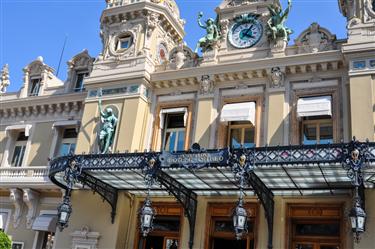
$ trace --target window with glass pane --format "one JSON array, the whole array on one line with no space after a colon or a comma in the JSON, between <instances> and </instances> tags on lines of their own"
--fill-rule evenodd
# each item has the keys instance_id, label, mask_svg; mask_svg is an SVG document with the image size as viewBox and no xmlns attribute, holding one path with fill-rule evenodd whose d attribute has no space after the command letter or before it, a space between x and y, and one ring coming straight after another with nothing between
<instances>
[{"instance_id":1,"label":"window with glass pane","mask_svg":"<svg viewBox=\"0 0 375 249\"><path fill-rule=\"evenodd\" d=\"M67 128L65 129L64 129L61 143L59 151L59 156L63 156L67 155L74 154L76 146L77 132L75 128Z\"/></svg>"},{"instance_id":2,"label":"window with glass pane","mask_svg":"<svg viewBox=\"0 0 375 249\"><path fill-rule=\"evenodd\" d=\"M324 144L333 143L333 122L331 118L329 117L311 117L307 118L304 118L304 120L302 120L301 142L306 145L317 144Z\"/></svg>"},{"instance_id":3,"label":"window with glass pane","mask_svg":"<svg viewBox=\"0 0 375 249\"><path fill-rule=\"evenodd\" d=\"M38 96L40 87L40 83L41 79L39 78L35 79L31 79L31 86L29 96Z\"/></svg>"},{"instance_id":4,"label":"window with glass pane","mask_svg":"<svg viewBox=\"0 0 375 249\"><path fill-rule=\"evenodd\" d=\"M184 113L179 113L177 114L169 114L165 115L165 124L163 140L163 145L162 149L166 151L179 151L184 150L185 146L185 137L186 135L184 119Z\"/></svg>"},{"instance_id":5,"label":"window with glass pane","mask_svg":"<svg viewBox=\"0 0 375 249\"><path fill-rule=\"evenodd\" d=\"M229 124L228 131L228 143L230 147L236 148L240 148L242 144L243 148L250 148L255 146L255 127L249 122L244 121L246 122L240 121L242 122L235 121L237 122L232 122Z\"/></svg>"},{"instance_id":6,"label":"window with glass pane","mask_svg":"<svg viewBox=\"0 0 375 249\"><path fill-rule=\"evenodd\" d=\"M293 248L298 249L340 249L340 220L324 220L320 221L316 220L307 220L305 221L301 220L297 220L293 222L293 240L295 241L293 244Z\"/></svg>"},{"instance_id":7,"label":"window with glass pane","mask_svg":"<svg viewBox=\"0 0 375 249\"><path fill-rule=\"evenodd\" d=\"M84 78L88 76L88 73L77 72L76 76L76 80L74 90L76 92L82 91L84 88L84 84L83 86L84 80Z\"/></svg>"},{"instance_id":8,"label":"window with glass pane","mask_svg":"<svg viewBox=\"0 0 375 249\"><path fill-rule=\"evenodd\" d=\"M23 161L26 148L26 145L28 138L26 137L24 132L20 132L18 135L15 145L12 158L11 165L11 166L18 167L22 166Z\"/></svg>"}]
</instances>

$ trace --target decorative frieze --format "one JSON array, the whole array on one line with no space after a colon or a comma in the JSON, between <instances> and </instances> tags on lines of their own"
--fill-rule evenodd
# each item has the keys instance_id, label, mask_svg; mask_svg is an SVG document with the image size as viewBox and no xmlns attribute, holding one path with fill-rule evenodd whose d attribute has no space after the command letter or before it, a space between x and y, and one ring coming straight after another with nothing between
<instances>
[{"instance_id":1,"label":"decorative frieze","mask_svg":"<svg viewBox=\"0 0 375 249\"><path fill-rule=\"evenodd\" d=\"M41 104L37 104L28 106L16 106L14 103L8 107L7 103L2 103L0 111L0 117L3 123L21 121L25 119L30 120L44 118L42 119L55 118L61 116L67 118L76 117L82 115L82 109L83 105L82 101L69 101L65 102L59 103ZM25 101L17 104L33 104Z\"/></svg>"}]
</instances>

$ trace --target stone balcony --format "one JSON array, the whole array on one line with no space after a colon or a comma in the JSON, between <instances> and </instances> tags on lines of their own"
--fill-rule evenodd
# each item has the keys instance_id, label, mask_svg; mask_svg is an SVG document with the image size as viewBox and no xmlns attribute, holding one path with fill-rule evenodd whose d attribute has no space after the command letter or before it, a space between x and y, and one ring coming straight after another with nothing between
<instances>
[{"instance_id":1,"label":"stone balcony","mask_svg":"<svg viewBox=\"0 0 375 249\"><path fill-rule=\"evenodd\" d=\"M28 167L0 167L0 188L15 187L19 188L30 187L46 188L51 189L55 189L58 187L52 183L48 177L49 167L47 166L32 166Z\"/></svg>"}]
</instances>

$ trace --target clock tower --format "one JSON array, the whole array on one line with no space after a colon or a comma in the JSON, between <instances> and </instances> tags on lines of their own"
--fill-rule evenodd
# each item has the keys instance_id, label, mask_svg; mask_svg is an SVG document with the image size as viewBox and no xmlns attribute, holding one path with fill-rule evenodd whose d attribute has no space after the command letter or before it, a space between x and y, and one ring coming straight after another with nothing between
<instances>
[{"instance_id":1,"label":"clock tower","mask_svg":"<svg viewBox=\"0 0 375 249\"><path fill-rule=\"evenodd\" d=\"M271 55L271 45L267 33L267 23L271 17L268 7L272 5L280 7L280 4L278 0L253 1L249 0L225 0L217 7L216 11L219 17L222 34L218 50L218 61L223 62L239 61L243 60L264 58Z\"/></svg>"},{"instance_id":2,"label":"clock tower","mask_svg":"<svg viewBox=\"0 0 375 249\"><path fill-rule=\"evenodd\" d=\"M109 81L112 86L118 82L121 84L139 78L143 81L149 81L150 74L154 71L155 66L165 63L168 58L169 52L181 42L184 36L184 32L183 28L185 21L180 18L180 13L177 5L174 0L106 0L107 6L103 12L100 19L100 35L102 42L102 51L95 61L93 66L93 70L89 78L85 79L85 84L88 90L94 84L104 84Z\"/></svg>"}]
</instances>

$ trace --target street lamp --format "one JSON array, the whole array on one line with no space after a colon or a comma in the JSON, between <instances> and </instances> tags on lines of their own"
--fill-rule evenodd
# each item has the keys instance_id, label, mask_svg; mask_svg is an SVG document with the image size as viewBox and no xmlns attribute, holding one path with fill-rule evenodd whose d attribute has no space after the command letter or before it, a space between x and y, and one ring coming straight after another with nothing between
<instances>
[{"instance_id":1,"label":"street lamp","mask_svg":"<svg viewBox=\"0 0 375 249\"><path fill-rule=\"evenodd\" d=\"M348 176L351 180L352 184L354 187L354 203L353 207L350 211L349 216L350 223L354 237L355 242L359 244L361 234L365 232L366 214L364 210L361 206L361 199L359 195L359 188L363 182L363 176L362 169L366 161L367 154L366 153L367 149L366 144L361 144L356 141L354 137L350 147L345 151L347 156L344 160L343 165L347 172Z\"/></svg>"},{"instance_id":2,"label":"street lamp","mask_svg":"<svg viewBox=\"0 0 375 249\"><path fill-rule=\"evenodd\" d=\"M241 239L243 235L247 233L247 212L245 208L244 209L243 191L245 176L247 174L246 161L246 156L242 154L239 158L238 164L236 164L234 168L235 176L239 181L240 183L240 195L238 203L233 212L232 218L233 220L233 225L235 232L237 241Z\"/></svg>"},{"instance_id":3,"label":"street lamp","mask_svg":"<svg viewBox=\"0 0 375 249\"><path fill-rule=\"evenodd\" d=\"M352 232L353 232L355 241L358 243L360 239L360 234L364 232L365 230L366 213L365 212L361 207L359 198L357 198L354 206L351 210L349 214L350 222L351 222Z\"/></svg>"},{"instance_id":4,"label":"street lamp","mask_svg":"<svg viewBox=\"0 0 375 249\"><path fill-rule=\"evenodd\" d=\"M232 218L233 218L233 224L237 240L240 240L242 237L247 231L247 212L245 208L243 206L243 199L240 199L238 203L238 204L234 210Z\"/></svg>"},{"instance_id":5,"label":"street lamp","mask_svg":"<svg viewBox=\"0 0 375 249\"><path fill-rule=\"evenodd\" d=\"M144 179L148 189L146 199L143 205L138 212L140 216L140 229L143 236L144 237L145 237L149 234L148 233L152 231L153 227L153 221L156 214L155 210L153 209L152 204L150 198L150 190L155 180L155 176L157 168L155 166L156 160L152 158L148 161L148 162L146 166L144 167L143 172L145 173L145 177Z\"/></svg>"},{"instance_id":6,"label":"street lamp","mask_svg":"<svg viewBox=\"0 0 375 249\"><path fill-rule=\"evenodd\" d=\"M148 196L147 197L142 207L139 212L140 214L141 234L142 232L143 237L145 237L149 234L148 233L152 231L153 227L153 220L155 216L155 212L153 208L152 207L151 202Z\"/></svg>"},{"instance_id":7,"label":"street lamp","mask_svg":"<svg viewBox=\"0 0 375 249\"><path fill-rule=\"evenodd\" d=\"M70 199L71 198L67 195L65 195L64 198L63 202L58 208L58 224L60 231L63 231L64 228L68 227L68 223L72 210Z\"/></svg>"}]
</instances>

